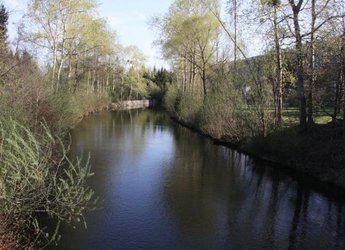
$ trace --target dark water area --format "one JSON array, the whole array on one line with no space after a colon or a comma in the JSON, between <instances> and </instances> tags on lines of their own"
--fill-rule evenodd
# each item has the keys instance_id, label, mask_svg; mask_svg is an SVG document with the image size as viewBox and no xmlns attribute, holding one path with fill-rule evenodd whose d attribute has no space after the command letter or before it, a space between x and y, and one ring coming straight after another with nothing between
<instances>
[{"instance_id":1,"label":"dark water area","mask_svg":"<svg viewBox=\"0 0 345 250\"><path fill-rule=\"evenodd\" d=\"M72 133L72 156L87 158L89 154L94 175L89 182L102 202L102 209L92 212L86 217L88 228L79 227L75 229L64 227L62 231L62 239L56 249L223 249L345 249L345 195L336 191L325 193L311 185L297 180L288 175L269 167L259 166L246 155L220 145L214 145L212 141L176 124L163 113L147 110L134 110L99 114L85 119Z\"/></svg>"}]
</instances>

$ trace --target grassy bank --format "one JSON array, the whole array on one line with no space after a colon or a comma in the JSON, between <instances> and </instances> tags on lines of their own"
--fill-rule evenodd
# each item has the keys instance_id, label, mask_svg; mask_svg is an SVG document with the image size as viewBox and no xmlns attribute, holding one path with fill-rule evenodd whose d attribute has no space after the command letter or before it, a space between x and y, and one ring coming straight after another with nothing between
<instances>
[{"instance_id":1,"label":"grassy bank","mask_svg":"<svg viewBox=\"0 0 345 250\"><path fill-rule=\"evenodd\" d=\"M109 106L109 101L107 97L85 91L74 93L70 91L63 91L55 92L44 84L27 83L23 85L2 86L0 90L1 95L0 126L0 222L0 249L32 249L41 248L59 239L59 226L62 222L74 225L83 222L85 213L94 208L95 204L95 198L92 190L85 184L91 173L89 164L82 165L80 159L69 159L68 154L69 146L68 131L80 121L84 116ZM48 230L48 223L57 225L55 231Z\"/></svg>"},{"instance_id":2,"label":"grassy bank","mask_svg":"<svg viewBox=\"0 0 345 250\"><path fill-rule=\"evenodd\" d=\"M285 109L283 116L284 124L280 127L274 126L273 119L270 118L273 111L268 109L264 113L267 132L263 133L260 115L252 107L241 105L237 98L228 92L210 94L205 101L196 95L182 95L176 87L172 86L165 95L165 107L175 120L183 125L193 129L200 133L213 139L218 142L232 146L257 158L273 163L278 163L280 167L294 170L305 175L310 176L320 181L333 184L340 187L345 187L345 127L343 121L331 122L331 118L322 114L315 115L315 123L306 130L302 129L298 126L298 112L294 109Z\"/></svg>"},{"instance_id":3,"label":"grassy bank","mask_svg":"<svg viewBox=\"0 0 345 250\"><path fill-rule=\"evenodd\" d=\"M345 188L345 127L342 121L337 123L319 124L309 127L308 131L303 131L297 126L290 127L275 131L271 133L266 137L254 137L247 143L241 146L243 149L263 159L281 164L284 167L291 168L297 171L311 176L323 182L334 184L341 187Z\"/></svg>"}]
</instances>

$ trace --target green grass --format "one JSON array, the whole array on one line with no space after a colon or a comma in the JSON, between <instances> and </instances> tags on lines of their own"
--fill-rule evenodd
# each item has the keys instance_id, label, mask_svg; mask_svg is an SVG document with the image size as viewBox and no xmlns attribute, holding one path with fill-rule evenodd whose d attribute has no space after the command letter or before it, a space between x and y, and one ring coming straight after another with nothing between
<instances>
[{"instance_id":1,"label":"green grass","mask_svg":"<svg viewBox=\"0 0 345 250\"><path fill-rule=\"evenodd\" d=\"M332 121L332 117L325 115L321 115L319 116L315 116L314 119L315 123L318 124L322 125L323 124L327 124Z\"/></svg>"},{"instance_id":2,"label":"green grass","mask_svg":"<svg viewBox=\"0 0 345 250\"><path fill-rule=\"evenodd\" d=\"M288 127L298 125L299 121L299 112L298 108L294 107L290 107L283 110L283 117L284 127ZM320 112L316 112L313 117L316 124L322 125L327 124L332 121L332 117L329 115L327 115L332 113L332 110L330 109L325 109L324 111Z\"/></svg>"}]
</instances>

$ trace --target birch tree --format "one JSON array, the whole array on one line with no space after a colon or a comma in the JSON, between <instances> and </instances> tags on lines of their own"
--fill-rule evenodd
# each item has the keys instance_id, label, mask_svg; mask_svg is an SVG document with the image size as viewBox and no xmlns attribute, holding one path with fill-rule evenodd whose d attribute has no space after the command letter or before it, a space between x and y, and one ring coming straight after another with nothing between
<instances>
[{"instance_id":1,"label":"birch tree","mask_svg":"<svg viewBox=\"0 0 345 250\"><path fill-rule=\"evenodd\" d=\"M68 44L73 44L74 40L77 36L71 31L75 30L71 27L87 13L91 16L91 12L96 6L92 0L60 0L56 1L50 0L31 0L28 5L28 11L25 17L31 27L27 26L25 32L24 32L26 40L35 45L44 51L48 51L51 68L51 82L55 89L58 90L61 84L61 76L63 68L70 55L68 49Z\"/></svg>"},{"instance_id":2,"label":"birch tree","mask_svg":"<svg viewBox=\"0 0 345 250\"><path fill-rule=\"evenodd\" d=\"M261 0L263 5L268 8L268 12L269 18L272 24L273 33L274 39L274 47L275 69L275 84L274 91L276 106L276 115L277 125L280 126L282 125L282 120L283 98L283 69L281 41L280 26L281 20L279 20L279 9L281 4L281 0Z\"/></svg>"},{"instance_id":3,"label":"birch tree","mask_svg":"<svg viewBox=\"0 0 345 250\"><path fill-rule=\"evenodd\" d=\"M206 4L202 2L194 1L175 1L167 16L162 21L161 29L162 35L161 44L166 58L172 60L177 67L181 66L183 74L182 79L182 88L185 92L187 81L192 91L196 80L196 75L200 79L203 97L207 96L207 70L209 69L217 49L217 41L220 31L220 25L208 9L208 4L212 4L213 6L217 6L217 0Z\"/></svg>"}]
</instances>

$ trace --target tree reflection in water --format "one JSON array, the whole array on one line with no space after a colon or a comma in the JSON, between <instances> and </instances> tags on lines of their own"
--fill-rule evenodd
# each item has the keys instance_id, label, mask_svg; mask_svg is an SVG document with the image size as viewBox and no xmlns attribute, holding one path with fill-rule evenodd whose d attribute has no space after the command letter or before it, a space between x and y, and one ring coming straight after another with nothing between
<instances>
[{"instance_id":1,"label":"tree reflection in water","mask_svg":"<svg viewBox=\"0 0 345 250\"><path fill-rule=\"evenodd\" d=\"M104 202L104 208L91 214L88 218L88 230L64 231L60 249L131 249L135 248L152 249L326 249L345 249L345 233L344 196L323 192L319 185L312 185L303 178L301 182L279 170L258 164L247 156L225 147L214 144L209 140L174 123L164 114L159 112L134 110L130 111L104 113L86 119L73 132L72 155L86 157L90 151L92 168L95 174L90 183Z\"/></svg>"}]
</instances>

